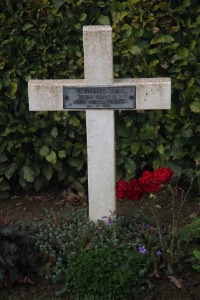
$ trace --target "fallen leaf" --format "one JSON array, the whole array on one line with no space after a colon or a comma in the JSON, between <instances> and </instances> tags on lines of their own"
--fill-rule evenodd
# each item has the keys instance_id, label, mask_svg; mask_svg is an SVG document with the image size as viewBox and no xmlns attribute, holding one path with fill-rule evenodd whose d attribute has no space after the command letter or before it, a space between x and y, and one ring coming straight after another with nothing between
<instances>
[{"instance_id":1,"label":"fallen leaf","mask_svg":"<svg viewBox=\"0 0 200 300\"><path fill-rule=\"evenodd\" d=\"M189 218L192 218L193 219L197 217L198 213L196 212L192 212L194 213L190 214Z\"/></svg>"},{"instance_id":2,"label":"fallen leaf","mask_svg":"<svg viewBox=\"0 0 200 300\"><path fill-rule=\"evenodd\" d=\"M67 197L66 197L68 201L74 204L74 203L79 202L78 196L73 192L69 189L68 190Z\"/></svg>"},{"instance_id":3,"label":"fallen leaf","mask_svg":"<svg viewBox=\"0 0 200 300\"><path fill-rule=\"evenodd\" d=\"M160 64L161 68L165 69L165 70L169 68L169 64L168 66L167 63L162 64L161 65Z\"/></svg>"},{"instance_id":4,"label":"fallen leaf","mask_svg":"<svg viewBox=\"0 0 200 300\"><path fill-rule=\"evenodd\" d=\"M23 274L19 274L18 282L23 283L35 284L33 283L35 282L28 277L29 276L24 276Z\"/></svg>"},{"instance_id":5,"label":"fallen leaf","mask_svg":"<svg viewBox=\"0 0 200 300\"><path fill-rule=\"evenodd\" d=\"M152 289L154 287L148 279L144 280L147 282L149 290L150 289Z\"/></svg>"},{"instance_id":6,"label":"fallen leaf","mask_svg":"<svg viewBox=\"0 0 200 300\"><path fill-rule=\"evenodd\" d=\"M154 27L152 31L154 35L155 34L160 30L158 27Z\"/></svg>"},{"instance_id":7,"label":"fallen leaf","mask_svg":"<svg viewBox=\"0 0 200 300\"><path fill-rule=\"evenodd\" d=\"M61 194L61 196L66 197L67 197L68 193L65 189L64 189Z\"/></svg>"},{"instance_id":8,"label":"fallen leaf","mask_svg":"<svg viewBox=\"0 0 200 300\"><path fill-rule=\"evenodd\" d=\"M159 271L158 270L157 266L155 266L153 271L149 276L149 277L153 277L154 276L156 278L160 278L161 276Z\"/></svg>"},{"instance_id":9,"label":"fallen leaf","mask_svg":"<svg viewBox=\"0 0 200 300\"><path fill-rule=\"evenodd\" d=\"M89 242L85 245L85 249L86 251L90 249L92 245L92 244L93 243Z\"/></svg>"},{"instance_id":10,"label":"fallen leaf","mask_svg":"<svg viewBox=\"0 0 200 300\"><path fill-rule=\"evenodd\" d=\"M66 201L67 200L63 199L54 203L56 204L54 205L58 206L62 206Z\"/></svg>"},{"instance_id":11,"label":"fallen leaf","mask_svg":"<svg viewBox=\"0 0 200 300\"><path fill-rule=\"evenodd\" d=\"M179 278L172 276L168 276L168 277L170 280L177 288L182 289L183 287L183 282L181 278Z\"/></svg>"}]
</instances>

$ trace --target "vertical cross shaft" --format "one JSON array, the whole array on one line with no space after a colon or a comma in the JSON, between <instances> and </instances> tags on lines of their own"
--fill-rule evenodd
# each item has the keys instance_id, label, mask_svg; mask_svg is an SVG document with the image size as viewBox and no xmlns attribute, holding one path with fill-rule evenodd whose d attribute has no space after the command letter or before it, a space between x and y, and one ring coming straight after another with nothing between
<instances>
[{"instance_id":1,"label":"vertical cross shaft","mask_svg":"<svg viewBox=\"0 0 200 300\"><path fill-rule=\"evenodd\" d=\"M108 215L116 209L115 190L115 139L114 116L114 110L86 110L87 141L88 169L88 183L89 205L89 219L95 221L102 218L102 216ZM85 26L83 29L84 64L85 76L85 84L90 86L109 85L113 83L113 62L112 39L112 30L110 26Z\"/></svg>"}]
</instances>

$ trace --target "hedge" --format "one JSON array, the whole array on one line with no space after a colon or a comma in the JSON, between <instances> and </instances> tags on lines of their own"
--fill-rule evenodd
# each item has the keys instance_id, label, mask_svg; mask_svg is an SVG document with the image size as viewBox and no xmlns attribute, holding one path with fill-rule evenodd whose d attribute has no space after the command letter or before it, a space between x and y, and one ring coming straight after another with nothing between
<instances>
[{"instance_id":1,"label":"hedge","mask_svg":"<svg viewBox=\"0 0 200 300\"><path fill-rule=\"evenodd\" d=\"M200 66L199 62L200 44L200 6L197 0L164 1L152 0L105 1L83 0L31 0L27 1L5 0L0 2L0 75L1 79L0 88L0 197L5 198L17 190L40 189L60 182L77 190L81 190L87 187L87 158L85 116L84 112L34 112L28 111L27 83L29 79L55 79L83 78L84 74L82 36L82 26L87 25L111 25L113 29L114 59L114 77L170 77L172 81L172 109L167 111L145 111L141 112L131 111L116 112L117 164L117 178L130 178L135 176L136 170L150 163L155 168L162 166L172 167L178 174L182 173L190 177L196 168L196 164L200 159ZM200 175L196 181L200 186Z\"/></svg>"}]
</instances>

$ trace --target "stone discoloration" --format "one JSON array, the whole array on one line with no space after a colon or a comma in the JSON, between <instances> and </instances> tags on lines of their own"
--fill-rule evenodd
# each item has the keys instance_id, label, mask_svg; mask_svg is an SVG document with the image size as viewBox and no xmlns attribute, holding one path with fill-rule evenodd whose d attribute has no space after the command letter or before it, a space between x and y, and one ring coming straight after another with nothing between
<instances>
[{"instance_id":1,"label":"stone discoloration","mask_svg":"<svg viewBox=\"0 0 200 300\"><path fill-rule=\"evenodd\" d=\"M115 184L115 141L114 137L115 133L114 122L114 111L102 110L92 110L86 112L87 139L88 169L88 182L89 204L89 214L90 220L96 221L104 216L109 214L116 209ZM112 40L112 30L110 26L88 26L83 29L84 53L84 61L85 83L92 86L99 85L111 85L113 82L113 63Z\"/></svg>"},{"instance_id":2,"label":"stone discoloration","mask_svg":"<svg viewBox=\"0 0 200 300\"><path fill-rule=\"evenodd\" d=\"M85 83L92 85L108 84L112 84L113 80L113 61L112 56L113 58L112 39L112 28L109 26L85 26L83 29L83 36L84 58L84 65Z\"/></svg>"},{"instance_id":3,"label":"stone discoloration","mask_svg":"<svg viewBox=\"0 0 200 300\"><path fill-rule=\"evenodd\" d=\"M139 79L120 79L114 80L114 84L119 85L117 84L135 85L136 87L136 110L149 110L154 109L152 110L166 109L170 109L171 107L171 79L169 78L141 78Z\"/></svg>"},{"instance_id":4,"label":"stone discoloration","mask_svg":"<svg viewBox=\"0 0 200 300\"><path fill-rule=\"evenodd\" d=\"M168 78L128 79L113 79L113 67L112 30L110 26L87 26L83 28L84 56L85 80L31 80L28 85L29 99L29 108L33 111L59 111L63 110L63 86L99 86L106 85L110 87L136 85L136 110L159 109L170 109L171 105L171 80ZM114 113L113 109L109 110L91 110L86 110L87 139L88 161L88 179L89 201L89 218L95 222L116 209L115 188L115 140Z\"/></svg>"},{"instance_id":5,"label":"stone discoloration","mask_svg":"<svg viewBox=\"0 0 200 300\"><path fill-rule=\"evenodd\" d=\"M171 80L168 78L150 78L146 79L141 78L139 79L115 79L113 83L108 84L110 87L136 85L136 109L139 110L164 109L171 109ZM76 87L80 86L88 86L85 84L85 80L30 80L28 92L29 92L29 110L32 111L58 111L63 110L63 86L72 86ZM95 85L104 85L102 84L98 84L98 80L96 78ZM92 80L90 86L94 85ZM89 86L89 77L87 80ZM73 108L69 110L78 110ZM105 78L103 74L103 81Z\"/></svg>"},{"instance_id":6,"label":"stone discoloration","mask_svg":"<svg viewBox=\"0 0 200 300\"><path fill-rule=\"evenodd\" d=\"M59 111L63 110L63 86L67 86L72 85L76 86L80 85L84 85L84 80L30 80L28 84L29 109L31 111Z\"/></svg>"}]
</instances>

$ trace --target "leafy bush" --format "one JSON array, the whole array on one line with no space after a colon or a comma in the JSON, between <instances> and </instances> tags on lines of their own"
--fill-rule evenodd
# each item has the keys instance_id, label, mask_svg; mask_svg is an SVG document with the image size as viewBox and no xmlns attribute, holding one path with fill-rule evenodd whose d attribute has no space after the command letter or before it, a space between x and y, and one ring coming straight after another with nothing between
<instances>
[{"instance_id":1,"label":"leafy bush","mask_svg":"<svg viewBox=\"0 0 200 300\"><path fill-rule=\"evenodd\" d=\"M5 199L10 191L20 187L26 190L32 188L38 190L49 184L53 185L59 181L78 190L85 188L87 179L86 166L85 116L83 112L63 113L51 112L32 113L28 111L27 83L29 79L83 78L82 26L92 24L112 25L113 30L114 54L114 77L155 77L160 76L172 78L172 109L168 111L124 112L116 113L117 150L117 170L118 178L129 179L134 176L136 168L144 166L148 161L155 168L166 165L179 172L187 170L189 176L190 172L195 166L195 161L200 159L198 139L200 132L199 114L200 110L199 101L200 88L199 83L200 21L199 17L200 7L197 0L173 1L148 1L130 0L124 1L60 0L36 0L24 1L7 0L0 3L0 21L1 25L0 40L0 152L0 196ZM200 175L196 179L200 185Z\"/></svg>"},{"instance_id":2,"label":"leafy bush","mask_svg":"<svg viewBox=\"0 0 200 300\"><path fill-rule=\"evenodd\" d=\"M69 290L81 299L83 299L84 295L94 295L103 299L123 299L132 296L132 299L136 299L139 291L139 285L141 288L142 278L146 272L141 272L146 268L147 263L142 255L129 245L123 244L121 245L116 245L111 247L103 246L86 251L82 251L78 253L71 253L68 258L68 266L65 271L66 285Z\"/></svg>"},{"instance_id":3,"label":"leafy bush","mask_svg":"<svg viewBox=\"0 0 200 300\"><path fill-rule=\"evenodd\" d=\"M188 261L190 261L192 264L192 268L198 271L199 273L200 271L200 251L198 250L194 250L193 252L192 250L191 257Z\"/></svg>"},{"instance_id":4,"label":"leafy bush","mask_svg":"<svg viewBox=\"0 0 200 300\"><path fill-rule=\"evenodd\" d=\"M121 217L117 217L112 214L112 223L110 217L99 220L96 224L88 220L87 209L81 209L75 210L72 206L67 206L67 213L61 209L59 213L52 210L46 210L46 215L40 220L32 222L25 227L20 225L10 226L1 226L0 231L0 284L8 286L17 281L25 283L27 282L32 283L32 275L41 276L54 283L54 290L59 295L67 293L76 298L93 297L97 297L94 299L105 299L105 294L108 299L124 299L124 297L135 297L148 287L145 283L145 278L150 272L154 272L168 271L168 267L169 261L162 250L159 238L159 233L156 229L153 223L145 223L136 218L125 216ZM163 236L163 246L167 253L171 238L171 228L163 226L160 228ZM183 256L185 248L175 236L174 245L174 258L176 261Z\"/></svg>"},{"instance_id":5,"label":"leafy bush","mask_svg":"<svg viewBox=\"0 0 200 300\"><path fill-rule=\"evenodd\" d=\"M179 229L178 233L181 240L187 241L194 240L200 240L200 218L198 217L196 217L191 223Z\"/></svg>"},{"instance_id":6,"label":"leafy bush","mask_svg":"<svg viewBox=\"0 0 200 300\"><path fill-rule=\"evenodd\" d=\"M28 236L28 232L20 226L11 226L1 225L0 228L0 287L9 287L16 282L33 283L31 278L28 277L36 274L34 265L37 259L37 252L34 252L31 246L31 240Z\"/></svg>"},{"instance_id":7,"label":"leafy bush","mask_svg":"<svg viewBox=\"0 0 200 300\"><path fill-rule=\"evenodd\" d=\"M88 259L87 276L94 276L94 266L101 260L107 262L110 258L113 265L112 274L118 283L120 279L120 274L123 275L122 281L123 285L118 288L118 296L113 296L113 294L109 294L113 280L108 284L107 289L110 299L120 297L125 293L130 294L134 291L135 294L140 292L146 287L143 283L143 279L156 267L165 272L169 272L169 257L165 255L169 248L171 238L172 227L160 226L161 233L163 237L162 241L165 252L162 251L159 235L160 234L153 223L145 223L134 217L122 216L116 217L112 217L112 223L110 217L99 220L97 224L88 220L87 214L87 210L83 209L75 210L69 206L65 215L61 209L60 213L55 213L53 210L47 211L46 217L31 225L32 231L32 240L34 244L34 249L39 252L42 260L40 273L48 279L53 281L57 290L57 294L60 295L67 293L71 293L78 297L82 298L84 294L90 296L103 297L100 291L100 286L96 295L91 282L91 290L88 284L83 291L85 266ZM184 256L184 250L179 240L174 238L174 260L177 261ZM128 266L138 262L141 259L142 266L137 273L132 274ZM99 269L96 279L106 277L106 264L101 263ZM132 282L131 290L128 283L125 287L125 281L129 281L129 275L134 277L142 284L137 286ZM118 272L117 266L125 261L127 267ZM76 268L80 268L79 272L72 273ZM124 256L124 261L119 260L119 256ZM112 255L107 255L107 252L112 253ZM112 262L116 258L116 264ZM77 296L76 292L82 294ZM120 295L120 287L122 290Z\"/></svg>"},{"instance_id":8,"label":"leafy bush","mask_svg":"<svg viewBox=\"0 0 200 300\"><path fill-rule=\"evenodd\" d=\"M192 268L200 272L200 252L199 248L200 234L200 218L198 217L196 217L192 222L180 228L178 232L180 240L184 241L188 243L195 244L191 247L195 250L191 251L189 251L188 254L189 258L186 259L186 261L192 264Z\"/></svg>"},{"instance_id":9,"label":"leafy bush","mask_svg":"<svg viewBox=\"0 0 200 300\"><path fill-rule=\"evenodd\" d=\"M102 254L103 258L108 248L114 250L111 251L116 251L116 259L118 259L120 252L130 253L130 259L143 262L143 267L140 268L140 279L146 275L153 260L154 254L157 250L158 246L156 245L157 237L151 239L151 232L146 228L145 224L139 223L133 219L120 217L116 221L112 226L108 225L105 221L98 220L98 224L88 221L87 212L84 208L76 211L72 207L68 206L68 213L63 214L62 209L59 214L53 212L52 210L47 212L46 217L39 221L30 225L32 229L31 237L34 244L34 249L40 253L40 257L43 258L40 273L53 281L58 288L58 295L70 290L78 279L74 278L68 282L70 286L66 285L66 276L65 272L68 272L69 261L73 260L73 254L77 257L82 253L84 262L87 258L86 252ZM139 247L148 242L148 252L145 256L145 264L140 253ZM99 272L99 276L105 276L105 271L103 267ZM92 260L90 263L91 271L90 276L93 271ZM128 265L129 260L124 258ZM130 270L128 269L127 273L130 274Z\"/></svg>"}]
</instances>

